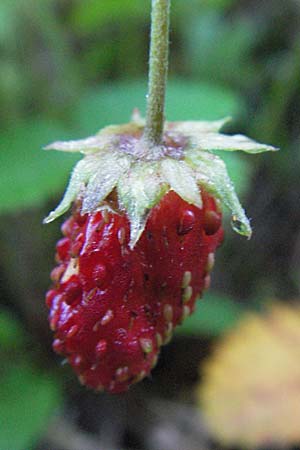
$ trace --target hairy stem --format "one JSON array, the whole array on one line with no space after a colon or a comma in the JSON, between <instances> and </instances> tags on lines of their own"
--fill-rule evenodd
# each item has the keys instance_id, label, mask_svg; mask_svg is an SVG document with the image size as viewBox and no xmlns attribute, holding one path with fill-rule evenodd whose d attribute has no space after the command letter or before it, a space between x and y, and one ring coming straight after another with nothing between
<instances>
[{"instance_id":1,"label":"hairy stem","mask_svg":"<svg viewBox=\"0 0 300 450\"><path fill-rule=\"evenodd\" d=\"M147 143L152 146L161 145L164 123L164 107L168 68L169 40L170 4L170 0L152 0L151 35L149 67L149 78L147 103L146 124L144 133L144 137Z\"/></svg>"}]
</instances>

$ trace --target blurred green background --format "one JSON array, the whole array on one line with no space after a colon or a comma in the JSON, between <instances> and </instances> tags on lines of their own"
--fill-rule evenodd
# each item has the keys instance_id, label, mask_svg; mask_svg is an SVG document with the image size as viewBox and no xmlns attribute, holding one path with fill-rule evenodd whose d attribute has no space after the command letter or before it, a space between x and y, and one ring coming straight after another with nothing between
<instances>
[{"instance_id":1,"label":"blurred green background","mask_svg":"<svg viewBox=\"0 0 300 450\"><path fill-rule=\"evenodd\" d=\"M274 298L285 301L299 299L300 227L299 141L300 136L300 2L275 0L172 0L172 12L170 69L166 111L169 120L216 119L231 115L233 120L225 131L244 133L255 139L281 148L281 152L252 157L238 154L225 155L228 168L253 225L253 238L249 242L232 232L225 213L226 239L218 254L211 290L194 315L180 328L174 341L164 349L154 375L122 397L97 396L80 387L71 371L52 352L44 296L49 284L49 274L53 264L54 246L60 235L59 222L46 226L41 221L57 203L62 194L75 159L73 155L42 151L41 147L54 140L86 137L107 124L127 122L134 106L145 112L150 0L1 0L0 5L0 258L0 359L0 450L128 450L194 450L192 442L168 439L178 418L175 413L166 420L169 402L185 415L185 408L192 404L194 386L198 379L197 368L215 340L238 321L246 309L260 309ZM197 449L215 449L199 418L199 427L182 431L182 436L196 434Z\"/></svg>"}]
</instances>

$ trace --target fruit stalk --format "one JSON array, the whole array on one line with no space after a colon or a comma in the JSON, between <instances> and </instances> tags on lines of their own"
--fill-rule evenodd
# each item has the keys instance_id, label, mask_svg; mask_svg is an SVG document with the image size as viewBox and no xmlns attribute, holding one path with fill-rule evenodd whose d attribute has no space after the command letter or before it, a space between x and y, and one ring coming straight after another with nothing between
<instances>
[{"instance_id":1,"label":"fruit stalk","mask_svg":"<svg viewBox=\"0 0 300 450\"><path fill-rule=\"evenodd\" d=\"M149 74L147 102L146 123L144 134L144 139L150 146L154 147L161 144L164 124L164 107L168 68L169 44L170 1L171 0L152 0L151 33L149 67Z\"/></svg>"}]
</instances>

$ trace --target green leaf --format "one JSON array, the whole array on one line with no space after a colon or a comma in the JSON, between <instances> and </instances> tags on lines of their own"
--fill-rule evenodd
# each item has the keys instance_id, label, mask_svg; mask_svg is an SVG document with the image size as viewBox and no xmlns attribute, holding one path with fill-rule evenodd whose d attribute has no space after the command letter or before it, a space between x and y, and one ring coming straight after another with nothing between
<instances>
[{"instance_id":1,"label":"green leaf","mask_svg":"<svg viewBox=\"0 0 300 450\"><path fill-rule=\"evenodd\" d=\"M24 334L19 324L13 317L10 313L2 309L0 311L0 347L3 349L7 349L17 347L22 344L24 338Z\"/></svg>"},{"instance_id":2,"label":"green leaf","mask_svg":"<svg viewBox=\"0 0 300 450\"><path fill-rule=\"evenodd\" d=\"M192 315L185 320L181 326L177 328L177 334L182 335L197 335L216 336L224 332L232 327L237 323L244 311L244 309L228 297L210 292L205 294L205 297L197 302L196 310Z\"/></svg>"},{"instance_id":3,"label":"green leaf","mask_svg":"<svg viewBox=\"0 0 300 450\"><path fill-rule=\"evenodd\" d=\"M174 0L173 7L175 13L179 14L184 21L185 27L189 27L186 21L187 17L195 17L195 15L198 17L203 14L205 10L214 9L219 10L224 13L225 9L231 6L236 0L202 0L200 3L199 0L190 0L187 2L182 2L182 0Z\"/></svg>"},{"instance_id":4,"label":"green leaf","mask_svg":"<svg viewBox=\"0 0 300 450\"><path fill-rule=\"evenodd\" d=\"M74 26L76 26L79 31L86 32L92 32L98 30L107 23L116 23L132 21L132 19L147 18L150 13L150 1L147 5L139 0L111 0L107 1L91 0L86 0L84 3L80 2L75 3L72 9L73 9L71 20Z\"/></svg>"},{"instance_id":5,"label":"green leaf","mask_svg":"<svg viewBox=\"0 0 300 450\"><path fill-rule=\"evenodd\" d=\"M61 403L61 395L59 387L56 381L47 374L37 373L30 364L24 362L8 368L3 372L0 381L0 448L4 450L23 450L32 448L44 430L46 430L49 418L54 411Z\"/></svg>"},{"instance_id":6,"label":"green leaf","mask_svg":"<svg viewBox=\"0 0 300 450\"><path fill-rule=\"evenodd\" d=\"M77 158L72 155L61 154L56 152L45 152L41 150L42 146L55 139L60 138L66 138L71 137L60 127L48 122L36 119L31 121L19 123L19 124L1 132L0 141L0 165L1 169L0 180L0 189L1 193L0 212L7 212L40 204L51 196L55 196L63 189L69 174L70 170Z\"/></svg>"},{"instance_id":7,"label":"green leaf","mask_svg":"<svg viewBox=\"0 0 300 450\"><path fill-rule=\"evenodd\" d=\"M242 15L237 15L236 17L224 18L224 12L207 8L202 14L192 14L186 19L186 23L184 27L186 56L191 67L194 73L200 74L201 78L212 79L220 83L228 82L233 83L237 86L244 85L248 86L249 80L254 81L258 76L258 71L251 57L251 52L256 43L259 42L263 28L255 27L254 21Z\"/></svg>"},{"instance_id":8,"label":"green leaf","mask_svg":"<svg viewBox=\"0 0 300 450\"><path fill-rule=\"evenodd\" d=\"M18 19L17 14L19 6L19 0L1 0L0 9L0 41L2 45L8 46L14 41L16 37L15 35L16 29L18 25Z\"/></svg>"},{"instance_id":9,"label":"green leaf","mask_svg":"<svg viewBox=\"0 0 300 450\"><path fill-rule=\"evenodd\" d=\"M146 102L145 97L147 90L147 85L145 81L138 80L131 82L122 82L106 85L98 90L94 89L81 98L75 111L75 117L81 130L82 136L93 134L101 128L112 123L127 123L135 107L139 108L142 114L145 115L145 106ZM166 104L166 116L168 121L197 120L216 120L229 115L234 116L238 115L241 110L243 103L242 99L232 91L226 88L206 83L200 83L190 80L170 80L168 84Z\"/></svg>"}]
</instances>

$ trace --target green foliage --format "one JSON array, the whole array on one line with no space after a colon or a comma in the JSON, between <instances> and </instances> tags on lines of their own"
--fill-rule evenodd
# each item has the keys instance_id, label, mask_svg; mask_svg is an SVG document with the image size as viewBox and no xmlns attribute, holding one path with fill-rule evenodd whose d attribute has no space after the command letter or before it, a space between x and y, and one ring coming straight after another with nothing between
<instances>
[{"instance_id":1,"label":"green foliage","mask_svg":"<svg viewBox=\"0 0 300 450\"><path fill-rule=\"evenodd\" d=\"M240 97L230 90L207 83L202 83L189 80L171 80L168 84L166 104L166 114L167 120L210 120L219 119L229 115L236 116L240 113L243 108L243 103ZM76 118L82 130L86 134L90 134L102 127L112 123L119 123L128 122L133 109L137 107L144 116L145 112L147 87L146 80L137 80L124 82L107 84L98 90L94 89L81 98L78 107L78 112Z\"/></svg>"},{"instance_id":2,"label":"green foliage","mask_svg":"<svg viewBox=\"0 0 300 450\"><path fill-rule=\"evenodd\" d=\"M23 361L6 367L0 378L0 421L1 425L0 438L0 448L3 449L23 450L28 449L36 442L40 434L46 429L48 420L54 409L60 405L61 399L60 389L56 381L47 374L40 373L28 361Z\"/></svg>"},{"instance_id":3,"label":"green foliage","mask_svg":"<svg viewBox=\"0 0 300 450\"><path fill-rule=\"evenodd\" d=\"M203 7L219 9L220 10L227 8L233 4L234 4L235 0L203 0Z\"/></svg>"},{"instance_id":4,"label":"green foliage","mask_svg":"<svg viewBox=\"0 0 300 450\"><path fill-rule=\"evenodd\" d=\"M214 292L209 292L205 294L204 299L199 300L195 312L176 330L177 334L190 336L191 335L195 335L216 336L221 334L235 325L246 310L240 306L232 299Z\"/></svg>"},{"instance_id":5,"label":"green foliage","mask_svg":"<svg viewBox=\"0 0 300 450\"><path fill-rule=\"evenodd\" d=\"M202 16L208 12L218 12L219 14L223 14L238 0L191 0L187 1L177 0L172 0L171 6L172 20L171 24L177 21L179 27L181 23L181 27L185 32L187 28L189 28L190 24L189 19L197 17Z\"/></svg>"},{"instance_id":6,"label":"green foliage","mask_svg":"<svg viewBox=\"0 0 300 450\"><path fill-rule=\"evenodd\" d=\"M96 31L108 23L119 24L121 22L125 22L148 17L150 10L150 1L130 0L122 0L122 3L118 0L101 1L97 0L88 0L84 2L78 1L73 10L71 20L74 26L79 30L83 32L91 32Z\"/></svg>"},{"instance_id":7,"label":"green foliage","mask_svg":"<svg viewBox=\"0 0 300 450\"><path fill-rule=\"evenodd\" d=\"M222 12L209 9L202 14L189 17L190 25L184 29L186 35L187 49L187 55L189 59L189 64L193 71L205 77L216 82L225 82L231 84L240 85L244 86L253 81L258 74L257 68L250 62L251 50L258 39L260 33L256 30L254 33L254 25L247 17L241 17L225 20Z\"/></svg>"},{"instance_id":8,"label":"green foliage","mask_svg":"<svg viewBox=\"0 0 300 450\"><path fill-rule=\"evenodd\" d=\"M44 121L38 120L34 120L21 123L2 132L0 140L0 165L1 169L0 186L1 193L0 212L6 212L38 204L56 195L62 190L68 178L69 172L76 158L74 155L64 155L54 152L43 152L41 149L44 145L57 138L64 136L70 138L70 137L60 126Z\"/></svg>"},{"instance_id":9,"label":"green foliage","mask_svg":"<svg viewBox=\"0 0 300 450\"><path fill-rule=\"evenodd\" d=\"M51 371L43 372L36 367L30 354L26 351L25 346L33 346L29 338L12 315L2 309L0 313L0 359L6 363L1 365L0 374L0 449L27 450L36 442L40 434L46 429L49 418L62 401L61 389L59 384Z\"/></svg>"},{"instance_id":10,"label":"green foliage","mask_svg":"<svg viewBox=\"0 0 300 450\"><path fill-rule=\"evenodd\" d=\"M18 323L13 319L12 315L5 311L1 310L0 319L0 348L3 350L7 350L18 347L22 342L24 338L24 335Z\"/></svg>"},{"instance_id":11,"label":"green foliage","mask_svg":"<svg viewBox=\"0 0 300 450\"><path fill-rule=\"evenodd\" d=\"M15 11L17 4L17 0L2 0L0 7L0 42L5 44L10 42L15 39L14 33L14 29L16 25L16 18Z\"/></svg>"}]
</instances>

